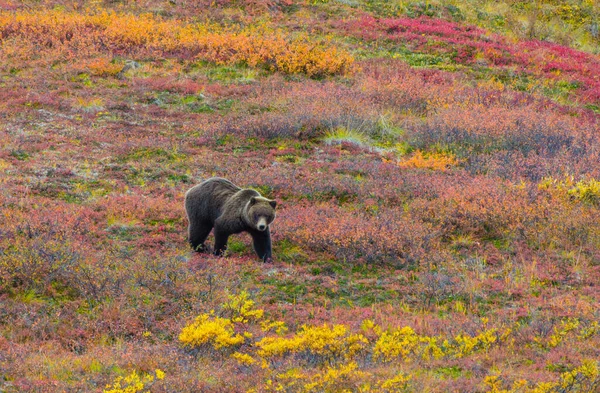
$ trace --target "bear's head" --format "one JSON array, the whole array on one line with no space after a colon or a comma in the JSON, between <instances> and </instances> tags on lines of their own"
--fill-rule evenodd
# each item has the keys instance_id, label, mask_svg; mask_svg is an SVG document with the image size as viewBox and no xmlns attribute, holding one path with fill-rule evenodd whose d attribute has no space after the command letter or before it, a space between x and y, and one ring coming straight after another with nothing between
<instances>
[{"instance_id":1,"label":"bear's head","mask_svg":"<svg viewBox=\"0 0 600 393\"><path fill-rule=\"evenodd\" d=\"M252 196L248 204L246 213L249 224L254 228L260 231L265 231L275 218L275 209L277 204L275 200L271 200L260 196Z\"/></svg>"}]
</instances>

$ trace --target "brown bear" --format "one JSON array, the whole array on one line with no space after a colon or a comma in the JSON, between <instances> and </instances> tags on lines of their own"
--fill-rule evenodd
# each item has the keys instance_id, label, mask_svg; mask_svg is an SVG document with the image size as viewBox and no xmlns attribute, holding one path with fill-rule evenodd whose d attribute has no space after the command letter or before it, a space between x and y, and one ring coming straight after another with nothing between
<instances>
[{"instance_id":1,"label":"brown bear","mask_svg":"<svg viewBox=\"0 0 600 393\"><path fill-rule=\"evenodd\" d=\"M258 256L266 262L272 258L272 250L269 226L275 218L276 201L262 197L257 191L250 189L241 189L229 181L223 178L213 177L195 186L185 193L185 207L189 223L188 232L188 240L193 249L199 252L207 251L204 243L213 228L215 238L214 255L222 255L227 247L227 242L230 235L248 231L252 237L254 248Z\"/></svg>"}]
</instances>

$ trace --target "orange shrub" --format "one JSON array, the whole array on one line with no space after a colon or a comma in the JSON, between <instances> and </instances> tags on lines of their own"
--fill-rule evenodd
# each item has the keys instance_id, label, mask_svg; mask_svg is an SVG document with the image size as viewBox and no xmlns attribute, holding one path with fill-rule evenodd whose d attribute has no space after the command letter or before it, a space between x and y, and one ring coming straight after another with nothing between
<instances>
[{"instance_id":1,"label":"orange shrub","mask_svg":"<svg viewBox=\"0 0 600 393\"><path fill-rule=\"evenodd\" d=\"M450 167L455 166L460 162L452 155L440 154L433 154L425 155L420 151L416 151L412 157L400 161L397 165L402 168L422 168L443 171L447 171Z\"/></svg>"},{"instance_id":2,"label":"orange shrub","mask_svg":"<svg viewBox=\"0 0 600 393\"><path fill-rule=\"evenodd\" d=\"M250 29L238 31L210 24L189 24L177 19L167 20L149 14L135 15L103 11L84 14L57 10L44 10L29 12L0 12L0 33L4 56L27 60L40 51L55 53L54 59L77 59L96 53L127 54L132 55L146 53L189 59L203 60L227 65L243 63L253 67L258 66L287 73L303 73L311 77L345 73L351 69L354 59L350 54L334 47L299 38L293 39L281 32Z\"/></svg>"},{"instance_id":3,"label":"orange shrub","mask_svg":"<svg viewBox=\"0 0 600 393\"><path fill-rule=\"evenodd\" d=\"M101 57L90 60L86 63L86 67L92 75L99 76L112 76L116 75L123 69L123 65L114 63L109 59L105 57Z\"/></svg>"}]
</instances>

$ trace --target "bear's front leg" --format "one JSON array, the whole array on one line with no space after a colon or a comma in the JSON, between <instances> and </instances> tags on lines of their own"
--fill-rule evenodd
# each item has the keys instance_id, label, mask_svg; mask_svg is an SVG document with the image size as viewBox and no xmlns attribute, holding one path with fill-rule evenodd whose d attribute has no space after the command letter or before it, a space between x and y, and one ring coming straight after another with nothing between
<instances>
[{"instance_id":1,"label":"bear's front leg","mask_svg":"<svg viewBox=\"0 0 600 393\"><path fill-rule=\"evenodd\" d=\"M254 231L251 233L253 240L253 246L256 253L264 262L269 262L272 258L272 247L270 233L270 229L268 228L264 231Z\"/></svg>"}]
</instances>

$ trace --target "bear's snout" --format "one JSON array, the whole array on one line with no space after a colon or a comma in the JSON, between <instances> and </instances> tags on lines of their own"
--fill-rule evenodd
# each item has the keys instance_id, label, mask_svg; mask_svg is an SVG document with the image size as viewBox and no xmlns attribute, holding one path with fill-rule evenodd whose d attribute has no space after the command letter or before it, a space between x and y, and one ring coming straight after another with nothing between
<instances>
[{"instance_id":1,"label":"bear's snout","mask_svg":"<svg viewBox=\"0 0 600 393\"><path fill-rule=\"evenodd\" d=\"M257 229L260 231L265 231L267 228L267 221L265 217L260 217L257 224Z\"/></svg>"}]
</instances>

